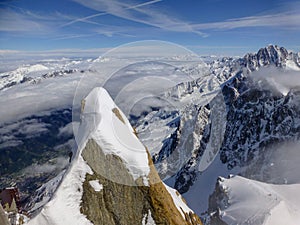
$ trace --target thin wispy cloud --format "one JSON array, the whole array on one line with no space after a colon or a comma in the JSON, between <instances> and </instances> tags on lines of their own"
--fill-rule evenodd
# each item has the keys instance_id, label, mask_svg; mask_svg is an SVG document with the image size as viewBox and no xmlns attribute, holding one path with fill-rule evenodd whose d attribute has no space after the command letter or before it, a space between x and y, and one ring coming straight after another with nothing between
<instances>
[{"instance_id":1,"label":"thin wispy cloud","mask_svg":"<svg viewBox=\"0 0 300 225\"><path fill-rule=\"evenodd\" d=\"M62 27L68 26L75 23L80 22L85 22L90 23L89 19L90 19L101 16L108 15L111 13L107 12L101 12L103 13L98 13L88 16L76 19L71 21L67 23L62 25ZM128 10L133 9L144 6L152 4L163 1L161 0L155 0L147 2L139 4L138 4L131 6L124 7L124 10Z\"/></svg>"},{"instance_id":2,"label":"thin wispy cloud","mask_svg":"<svg viewBox=\"0 0 300 225\"><path fill-rule=\"evenodd\" d=\"M92 33L94 34L68 34L53 38L52 40L64 40L71 39L80 38L93 36L96 34Z\"/></svg>"},{"instance_id":3,"label":"thin wispy cloud","mask_svg":"<svg viewBox=\"0 0 300 225\"><path fill-rule=\"evenodd\" d=\"M0 32L18 32L24 34L28 33L35 34L39 34L50 33L56 30L60 23L76 18L75 17L57 12L50 13L46 14L38 13L28 10L25 10L21 8L15 7L10 8L0 8Z\"/></svg>"},{"instance_id":4,"label":"thin wispy cloud","mask_svg":"<svg viewBox=\"0 0 300 225\"><path fill-rule=\"evenodd\" d=\"M97 32L95 33L102 35L103 35L107 37L119 36L124 37L137 37L136 35L125 33L127 32L120 32L119 29L110 29L102 30L104 29L99 29L94 31Z\"/></svg>"},{"instance_id":5,"label":"thin wispy cloud","mask_svg":"<svg viewBox=\"0 0 300 225\"><path fill-rule=\"evenodd\" d=\"M299 29L300 14L297 12L286 12L282 13L272 14L267 15L257 16L245 17L226 20L226 21L210 23L203 23L192 25L196 29L209 30L207 29L224 30L233 29L237 28L256 27L279 27L287 29L295 29L293 28Z\"/></svg>"},{"instance_id":6,"label":"thin wispy cloud","mask_svg":"<svg viewBox=\"0 0 300 225\"><path fill-rule=\"evenodd\" d=\"M45 26L37 21L30 19L26 16L22 14L16 12L9 9L0 9L0 31L10 32L14 32L19 31L23 32L35 30L40 30L44 28L44 27Z\"/></svg>"},{"instance_id":7,"label":"thin wispy cloud","mask_svg":"<svg viewBox=\"0 0 300 225\"><path fill-rule=\"evenodd\" d=\"M85 22L84 20L106 15L112 15L124 19L153 27L159 28L163 30L179 32L189 32L196 33L202 36L206 36L206 34L200 31L195 29L187 22L169 16L165 14L151 8L144 6L149 6L155 3L161 2L161 0L157 0L149 1L144 3L136 4L129 4L123 1L113 1L99 0L95 1L73 0L76 2L84 6L97 11L100 11L100 13L77 19L64 25L69 25L80 21Z\"/></svg>"},{"instance_id":8,"label":"thin wispy cloud","mask_svg":"<svg viewBox=\"0 0 300 225\"><path fill-rule=\"evenodd\" d=\"M115 36L130 37L143 37L147 38L147 34L149 34L149 30L147 28L143 27L122 26L111 25L104 25L100 27L95 27L93 30L93 32L109 37ZM159 32L159 29L157 28L152 28L151 31L154 32Z\"/></svg>"}]
</instances>

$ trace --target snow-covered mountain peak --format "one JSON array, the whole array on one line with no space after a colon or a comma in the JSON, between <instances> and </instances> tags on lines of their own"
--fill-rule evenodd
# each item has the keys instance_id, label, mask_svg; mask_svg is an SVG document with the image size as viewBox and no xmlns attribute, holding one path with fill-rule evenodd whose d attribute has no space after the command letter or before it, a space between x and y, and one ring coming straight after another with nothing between
<instances>
[{"instance_id":1,"label":"snow-covered mountain peak","mask_svg":"<svg viewBox=\"0 0 300 225\"><path fill-rule=\"evenodd\" d=\"M32 225L87 224L109 224L113 225L122 224L146 224L163 224L202 225L198 216L186 206L179 193L163 184L146 149L138 139L126 118L103 88L94 88L82 103L81 123L79 127L80 144L77 154L70 167L62 179L61 183L52 198L44 207L41 213L27 223Z\"/></svg>"},{"instance_id":2,"label":"snow-covered mountain peak","mask_svg":"<svg viewBox=\"0 0 300 225\"><path fill-rule=\"evenodd\" d=\"M300 67L298 54L296 53L290 52L286 49L284 47L280 47L276 45L269 45L266 47L262 48L256 53L250 53L246 54L243 58L239 60L243 66L244 66L251 72L255 70L258 70L258 68L271 65L278 67L286 68L288 69L299 70Z\"/></svg>"},{"instance_id":3,"label":"snow-covered mountain peak","mask_svg":"<svg viewBox=\"0 0 300 225\"><path fill-rule=\"evenodd\" d=\"M257 54L259 59L263 60L260 62L264 63L267 60L271 62L271 63L278 64L282 61L286 59L288 55L288 51L285 48L277 46L278 45L268 45L267 47L263 48L260 49Z\"/></svg>"},{"instance_id":4,"label":"snow-covered mountain peak","mask_svg":"<svg viewBox=\"0 0 300 225\"><path fill-rule=\"evenodd\" d=\"M125 163L135 180L141 177L146 177L149 173L150 169L148 165L148 155L145 147L138 139L128 120L121 110L116 105L108 93L104 88L98 87L91 91L89 95L82 101L82 122L80 130L81 141L80 146L85 147L86 142L90 139L93 139L101 148L105 154L113 154L121 158ZM145 180L144 185L148 185ZM114 181L118 183L118 180Z\"/></svg>"}]
</instances>

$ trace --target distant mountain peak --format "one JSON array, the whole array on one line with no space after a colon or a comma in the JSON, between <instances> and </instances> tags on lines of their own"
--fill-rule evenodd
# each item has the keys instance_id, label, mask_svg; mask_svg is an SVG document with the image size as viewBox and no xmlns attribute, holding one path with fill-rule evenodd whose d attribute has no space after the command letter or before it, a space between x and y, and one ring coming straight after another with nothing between
<instances>
[{"instance_id":1,"label":"distant mountain peak","mask_svg":"<svg viewBox=\"0 0 300 225\"><path fill-rule=\"evenodd\" d=\"M294 60L297 66L297 62L295 59L295 53L289 52L288 51L288 50L283 47L279 47L279 46L271 44L263 48L260 48L257 53L247 53L242 59L244 66L248 68L248 70L252 71L257 70L261 67L271 65L273 65L277 67L286 67L287 65L287 61L289 60L294 62Z\"/></svg>"}]
</instances>

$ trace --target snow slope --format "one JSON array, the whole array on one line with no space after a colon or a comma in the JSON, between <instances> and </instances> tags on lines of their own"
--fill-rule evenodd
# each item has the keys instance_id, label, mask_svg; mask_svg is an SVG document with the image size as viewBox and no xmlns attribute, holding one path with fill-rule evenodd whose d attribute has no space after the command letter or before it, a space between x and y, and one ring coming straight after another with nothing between
<instances>
[{"instance_id":1,"label":"snow slope","mask_svg":"<svg viewBox=\"0 0 300 225\"><path fill-rule=\"evenodd\" d=\"M50 200L59 184L65 172L65 170L64 170L58 174L58 175L46 183L44 184L38 189L36 191L37 194L32 201L33 202L35 203L33 207L31 208L30 213L31 213L43 206Z\"/></svg>"},{"instance_id":2,"label":"snow slope","mask_svg":"<svg viewBox=\"0 0 300 225\"><path fill-rule=\"evenodd\" d=\"M209 196L213 193L215 186L216 182L216 178L219 176L227 177L230 173L234 173L234 171L230 171L225 167L227 166L223 164L218 160L214 160L210 166L203 173L199 174L198 175L197 179L189 190L189 191L183 194L184 197L192 209L199 215L207 210L208 206L208 200ZM219 154L216 156L219 157ZM198 193L201 192L201 194Z\"/></svg>"},{"instance_id":3,"label":"snow slope","mask_svg":"<svg viewBox=\"0 0 300 225\"><path fill-rule=\"evenodd\" d=\"M28 225L45 225L68 224L77 224L88 225L92 224L85 216L80 213L80 204L83 191L82 184L84 182L86 173L92 173L91 169L84 161L80 155L74 162L67 172L62 181L56 192L50 201L46 204L42 210L38 215L28 222Z\"/></svg>"},{"instance_id":4,"label":"snow slope","mask_svg":"<svg viewBox=\"0 0 300 225\"><path fill-rule=\"evenodd\" d=\"M239 176L236 176L228 179L220 178L218 184L225 197L220 202L221 209L220 214L221 219L228 224L240 224L255 225L259 224L270 225L284 224L289 225L295 225L299 224L300 218L300 184L284 185L277 185L269 184L252 180Z\"/></svg>"}]
</instances>

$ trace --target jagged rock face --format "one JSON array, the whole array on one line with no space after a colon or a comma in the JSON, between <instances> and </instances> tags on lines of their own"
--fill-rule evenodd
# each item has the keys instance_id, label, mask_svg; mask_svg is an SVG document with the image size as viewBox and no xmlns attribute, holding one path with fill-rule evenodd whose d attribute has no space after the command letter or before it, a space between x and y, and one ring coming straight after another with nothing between
<instances>
[{"instance_id":1,"label":"jagged rock face","mask_svg":"<svg viewBox=\"0 0 300 225\"><path fill-rule=\"evenodd\" d=\"M222 162L227 164L228 168L230 169L236 166L242 166L246 165L257 155L259 151L270 145L283 141L289 141L299 139L300 135L300 126L298 122L300 118L300 112L299 108L300 104L299 97L299 91L293 90L286 96L266 89L261 89L255 84L248 84L248 89L239 95L232 103L228 105L227 124L223 145L220 150Z\"/></svg>"},{"instance_id":2,"label":"jagged rock face","mask_svg":"<svg viewBox=\"0 0 300 225\"><path fill-rule=\"evenodd\" d=\"M149 186L142 186L142 180L134 181L133 177L129 174L121 159L114 155L105 155L95 141L89 140L82 154L94 173L93 175L87 174L83 187L83 193L81 207L81 212L86 215L89 220L95 224L142 224L143 219L151 211L151 216L156 224L184 224L191 225L202 224L197 215L191 213L189 214L185 213L185 220L175 206L172 198L161 181L153 165L150 158L149 161L151 168L149 176ZM97 192L90 186L89 181L97 179L103 186L103 190ZM100 175L108 172L113 176L120 178L120 183L113 182L107 177ZM126 183L131 182L134 186L123 185L121 179L126 179Z\"/></svg>"},{"instance_id":3,"label":"jagged rock face","mask_svg":"<svg viewBox=\"0 0 300 225\"><path fill-rule=\"evenodd\" d=\"M176 176L175 189L179 191L180 193L184 193L188 191L189 187L193 184L197 176L197 167L199 159L202 155L204 151L205 147L208 142L209 138L209 132L212 125L208 122L210 111L209 106L205 106L195 110L196 114L192 117L193 119L189 122L193 124L194 135L191 135L190 140L194 145L192 149L194 149L191 156L189 160L177 174ZM188 137L187 137L181 141L184 142L188 142ZM186 149L187 147L191 148L193 146L182 145ZM191 131L186 129L183 134L189 132ZM189 126L187 122L184 126Z\"/></svg>"},{"instance_id":4,"label":"jagged rock face","mask_svg":"<svg viewBox=\"0 0 300 225\"><path fill-rule=\"evenodd\" d=\"M245 67L251 71L251 72L258 69L259 68L264 66L273 65L277 67L286 67L286 64L287 60L291 60L295 62L298 67L300 66L298 58L296 54L292 53L288 53L288 52L285 48L272 45L270 45L265 48L261 48L256 54L252 54L250 53L245 55L243 59L241 61L241 65Z\"/></svg>"},{"instance_id":5,"label":"jagged rock face","mask_svg":"<svg viewBox=\"0 0 300 225\"><path fill-rule=\"evenodd\" d=\"M222 95L218 94L211 102L209 105L201 106L197 112L197 116L195 117L193 122L194 126L194 131L192 137L193 137L192 142L198 144L193 146L192 156L188 158L187 162L176 175L175 188L181 193L187 192L197 178L199 171L202 172L207 169L207 168L216 156L223 142L223 138L225 130L226 120L226 106Z\"/></svg>"},{"instance_id":6,"label":"jagged rock face","mask_svg":"<svg viewBox=\"0 0 300 225\"><path fill-rule=\"evenodd\" d=\"M257 69L257 67L265 66L268 65L273 64L277 66L283 66L285 61L288 56L288 53L286 49L282 48L280 48L277 46L270 45L270 46L261 49L256 53L258 54L247 54L244 58L244 65L252 71Z\"/></svg>"}]
</instances>

